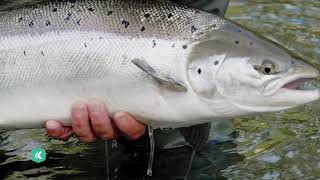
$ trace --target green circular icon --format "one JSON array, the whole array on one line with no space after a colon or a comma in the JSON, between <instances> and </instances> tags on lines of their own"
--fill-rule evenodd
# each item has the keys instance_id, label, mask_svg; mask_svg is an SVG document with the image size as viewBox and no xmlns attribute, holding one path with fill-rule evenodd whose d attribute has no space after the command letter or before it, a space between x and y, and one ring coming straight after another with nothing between
<instances>
[{"instance_id":1,"label":"green circular icon","mask_svg":"<svg viewBox=\"0 0 320 180\"><path fill-rule=\"evenodd\" d=\"M36 148L32 150L31 153L31 160L37 163L40 163L46 160L46 151L44 149L40 148Z\"/></svg>"}]
</instances>

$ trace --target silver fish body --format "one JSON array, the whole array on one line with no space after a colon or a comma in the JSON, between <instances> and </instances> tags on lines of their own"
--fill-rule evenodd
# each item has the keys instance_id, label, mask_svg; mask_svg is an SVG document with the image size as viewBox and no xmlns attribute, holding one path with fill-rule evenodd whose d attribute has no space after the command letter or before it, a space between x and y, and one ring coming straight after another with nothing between
<instances>
[{"instance_id":1,"label":"silver fish body","mask_svg":"<svg viewBox=\"0 0 320 180\"><path fill-rule=\"evenodd\" d=\"M12 126L32 127L48 119L68 120L71 103L77 100L98 97L106 101L111 112L125 110L139 117L143 120L156 119L160 122L167 121L180 123L188 114L176 113L192 107L192 102L185 103L185 93L166 91L151 78L131 63L132 59L142 59L146 60L164 74L171 74L185 80L186 77L182 75L187 49L182 48L192 41L193 28L200 30L209 28L214 24L218 27L223 24L223 20L212 15L187 8L155 3L151 1L124 1L112 0L110 1L91 1L59 2L26 7L6 13L0 17L1 37L0 49L2 62L0 80L1 96L2 101L0 113L1 124ZM187 116L193 116L197 119L194 113ZM14 121L21 122L18 126Z\"/></svg>"},{"instance_id":2,"label":"silver fish body","mask_svg":"<svg viewBox=\"0 0 320 180\"><path fill-rule=\"evenodd\" d=\"M155 128L167 128L184 127L207 122L215 119L228 118L252 113L254 111L243 110L232 98L226 99L227 95L217 91L229 92L216 84L227 83L217 73L224 64L228 56L225 51L212 42L219 37L244 30L224 19L208 13L169 3L160 3L142 0L117 0L99 1L88 0L84 1L57 1L22 7L0 15L0 128L28 128L41 127L46 120L55 119L69 125L70 107L73 102L90 98L99 98L105 101L111 114L117 111L126 111L137 117L141 121L150 125ZM185 91L163 84L131 62L138 60L145 62L163 77L171 79L185 87ZM312 95L304 101L293 105L291 107L317 99L318 95ZM249 35L252 40L263 46L264 42ZM311 78L319 73L312 69ZM248 33L242 33L242 37L247 37ZM206 70L209 66L215 67L210 70ZM203 78L197 79L202 72ZM306 65L305 68L312 68ZM199 70L198 66L203 68Z\"/></svg>"}]
</instances>

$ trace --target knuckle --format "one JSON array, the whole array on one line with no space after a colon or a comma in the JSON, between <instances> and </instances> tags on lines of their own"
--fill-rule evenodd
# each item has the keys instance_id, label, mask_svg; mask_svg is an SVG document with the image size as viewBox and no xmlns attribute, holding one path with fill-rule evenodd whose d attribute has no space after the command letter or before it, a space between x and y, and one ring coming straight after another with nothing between
<instances>
[{"instance_id":1,"label":"knuckle","mask_svg":"<svg viewBox=\"0 0 320 180\"><path fill-rule=\"evenodd\" d=\"M104 127L108 125L107 122L107 120L106 119L98 118L90 118L91 123L95 128L99 128Z\"/></svg>"},{"instance_id":2,"label":"knuckle","mask_svg":"<svg viewBox=\"0 0 320 180\"><path fill-rule=\"evenodd\" d=\"M72 119L80 119L86 116L87 112L87 108L86 108L85 104L76 104L78 105L74 105L71 110L71 115Z\"/></svg>"},{"instance_id":3,"label":"knuckle","mask_svg":"<svg viewBox=\"0 0 320 180\"><path fill-rule=\"evenodd\" d=\"M72 113L71 117L72 121L77 122L79 122L84 121L82 120L88 117L84 116L84 114L80 113Z\"/></svg>"},{"instance_id":4,"label":"knuckle","mask_svg":"<svg viewBox=\"0 0 320 180\"><path fill-rule=\"evenodd\" d=\"M90 112L89 115L91 120L97 120L101 117L101 113L99 112Z\"/></svg>"},{"instance_id":5,"label":"knuckle","mask_svg":"<svg viewBox=\"0 0 320 180\"><path fill-rule=\"evenodd\" d=\"M72 122L72 127L75 131L80 130L87 127L89 123L88 124L89 119L87 118L88 119L82 118L84 119L73 119Z\"/></svg>"}]
</instances>

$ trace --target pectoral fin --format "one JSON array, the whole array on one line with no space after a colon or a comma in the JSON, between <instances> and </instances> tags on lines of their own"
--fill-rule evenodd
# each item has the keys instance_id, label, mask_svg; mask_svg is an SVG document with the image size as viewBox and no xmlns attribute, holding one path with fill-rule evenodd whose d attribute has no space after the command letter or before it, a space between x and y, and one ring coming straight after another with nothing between
<instances>
[{"instance_id":1,"label":"pectoral fin","mask_svg":"<svg viewBox=\"0 0 320 180\"><path fill-rule=\"evenodd\" d=\"M153 68L144 60L139 59L135 59L131 61L131 62L138 67L151 76L158 81L176 89L182 91L187 91L187 88L181 83L176 82L175 80L167 76L162 75L161 73L157 71Z\"/></svg>"},{"instance_id":2,"label":"pectoral fin","mask_svg":"<svg viewBox=\"0 0 320 180\"><path fill-rule=\"evenodd\" d=\"M190 145L194 150L198 150L204 145L207 143L209 136L211 127L211 123L205 123L207 124L202 124L189 127L183 128L180 129L181 133L184 137L185 139Z\"/></svg>"}]
</instances>

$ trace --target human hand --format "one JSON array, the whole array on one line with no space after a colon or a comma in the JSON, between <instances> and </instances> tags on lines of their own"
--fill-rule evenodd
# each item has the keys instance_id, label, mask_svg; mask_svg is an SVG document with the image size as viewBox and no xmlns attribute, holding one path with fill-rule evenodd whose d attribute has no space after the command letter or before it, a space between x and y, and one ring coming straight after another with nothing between
<instances>
[{"instance_id":1,"label":"human hand","mask_svg":"<svg viewBox=\"0 0 320 180\"><path fill-rule=\"evenodd\" d=\"M80 141L85 142L92 142L99 138L106 140L115 139L120 136L125 136L127 139L132 140L138 139L140 137L144 134L146 130L146 126L138 121L133 117L127 113L123 112L119 112L115 114L111 119L108 114L106 105L102 101L94 99L86 103L80 101L73 104L71 109L71 113L72 127L66 127L62 125L59 121L50 120L46 122L45 127L49 135L55 138L62 139L68 139L70 135L74 134L78 137Z\"/></svg>"}]
</instances>

